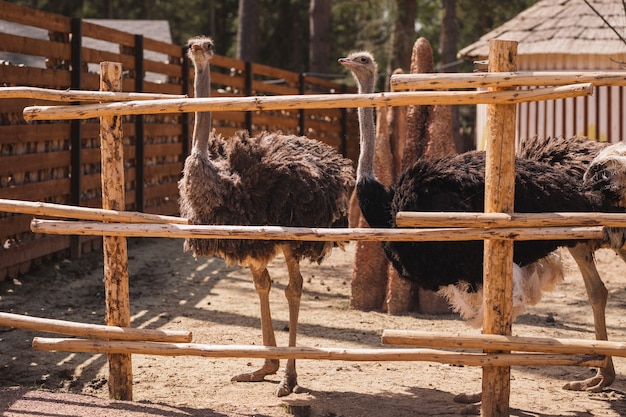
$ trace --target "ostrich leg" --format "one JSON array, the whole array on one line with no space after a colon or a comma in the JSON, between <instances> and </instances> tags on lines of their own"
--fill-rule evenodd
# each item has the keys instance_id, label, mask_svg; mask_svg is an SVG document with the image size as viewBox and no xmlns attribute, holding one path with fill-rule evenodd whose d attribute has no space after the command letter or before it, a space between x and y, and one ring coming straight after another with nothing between
<instances>
[{"instance_id":1,"label":"ostrich leg","mask_svg":"<svg viewBox=\"0 0 626 417\"><path fill-rule=\"evenodd\" d=\"M601 279L596 268L594 257L594 252L596 248L592 247L593 243L580 243L569 249L581 272L593 312L595 333L596 340L608 340L605 317L606 303L607 305L608 292ZM606 364L604 367L598 369L596 376L582 381L573 381L566 384L564 388L569 390L599 392L605 387L611 385L615 378L615 372L611 356L607 357ZM620 249L615 251L626 261L626 251Z\"/></svg>"},{"instance_id":2,"label":"ostrich leg","mask_svg":"<svg viewBox=\"0 0 626 417\"><path fill-rule=\"evenodd\" d=\"M270 312L269 295L271 287L271 280L265 264L260 265L250 265L250 269L252 273L255 287L260 300L261 320L263 343L264 346L276 346L276 342ZM276 359L266 359L263 367L253 372L236 375L230 380L240 382L255 382L262 381L266 375L275 374L279 367L279 361Z\"/></svg>"},{"instance_id":3,"label":"ostrich leg","mask_svg":"<svg viewBox=\"0 0 626 417\"><path fill-rule=\"evenodd\" d=\"M283 246L283 250L288 268L289 276L289 283L285 289L285 294L289 308L289 347L296 347L297 329L303 282L299 266L299 262L292 254L291 249L287 246ZM297 375L295 363L295 359L291 358L287 362L284 376L276 391L276 396L284 396L290 394L297 387Z\"/></svg>"}]
</instances>

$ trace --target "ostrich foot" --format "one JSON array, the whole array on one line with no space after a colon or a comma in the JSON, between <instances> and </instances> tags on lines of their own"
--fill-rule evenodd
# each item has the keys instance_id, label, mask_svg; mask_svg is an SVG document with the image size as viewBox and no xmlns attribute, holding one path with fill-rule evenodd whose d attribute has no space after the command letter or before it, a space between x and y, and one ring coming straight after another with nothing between
<instances>
[{"instance_id":1,"label":"ostrich foot","mask_svg":"<svg viewBox=\"0 0 626 417\"><path fill-rule=\"evenodd\" d=\"M278 397L282 397L290 394L297 391L297 379L296 375L289 375L285 374L275 391L275 395Z\"/></svg>"},{"instance_id":2,"label":"ostrich foot","mask_svg":"<svg viewBox=\"0 0 626 417\"><path fill-rule=\"evenodd\" d=\"M615 378L615 374L614 369L601 368L594 377L589 378L581 381L575 381L569 382L563 386L563 389L577 391L599 392L603 390L603 388L610 386Z\"/></svg>"},{"instance_id":3,"label":"ostrich foot","mask_svg":"<svg viewBox=\"0 0 626 417\"><path fill-rule=\"evenodd\" d=\"M235 376L230 380L236 382L259 382L264 380L265 376L275 374L279 367L279 361L274 359L273 360L267 359L264 364L263 367L253 372L247 373L243 373Z\"/></svg>"},{"instance_id":4,"label":"ostrich foot","mask_svg":"<svg viewBox=\"0 0 626 417\"><path fill-rule=\"evenodd\" d=\"M465 393L461 393L454 397L454 402L465 404L467 404L461 411L461 415L480 415L481 409L481 405L482 393L470 394Z\"/></svg>"}]
</instances>

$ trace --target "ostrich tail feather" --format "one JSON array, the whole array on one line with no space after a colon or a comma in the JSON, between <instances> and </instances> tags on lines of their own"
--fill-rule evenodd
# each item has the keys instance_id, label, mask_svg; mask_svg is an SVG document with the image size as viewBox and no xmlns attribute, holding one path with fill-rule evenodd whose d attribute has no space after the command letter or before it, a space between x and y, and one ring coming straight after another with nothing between
<instances>
[{"instance_id":1,"label":"ostrich tail feather","mask_svg":"<svg viewBox=\"0 0 626 417\"><path fill-rule=\"evenodd\" d=\"M558 253L554 252L545 257L523 268L513 264L513 307L512 314L514 320L525 311L526 306L534 306L541 300L543 292L552 291L556 285L563 281L563 272L561 259ZM474 327L481 327L483 322L483 290L481 286L474 293L467 282L462 281L458 283L439 288L438 294L446 299L451 305L453 311L459 313L461 317Z\"/></svg>"}]
</instances>

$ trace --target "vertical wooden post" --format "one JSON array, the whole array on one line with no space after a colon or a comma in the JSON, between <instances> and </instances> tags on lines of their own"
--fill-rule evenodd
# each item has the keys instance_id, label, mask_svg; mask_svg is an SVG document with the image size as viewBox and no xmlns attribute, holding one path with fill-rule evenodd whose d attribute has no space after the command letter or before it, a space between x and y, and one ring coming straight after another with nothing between
<instances>
[{"instance_id":1,"label":"vertical wooden post","mask_svg":"<svg viewBox=\"0 0 626 417\"><path fill-rule=\"evenodd\" d=\"M104 275L106 299L106 315L107 325L130 327L130 307L129 294L127 245L126 238L122 237L104 236L103 240L104 260ZM100 117L102 201L103 209L120 210L125 210L124 167L123 148L122 115ZM127 400L132 400L132 367L130 354L108 354L109 372L108 384L110 397L114 399ZM100 91L122 91L122 68L120 63L101 62Z\"/></svg>"},{"instance_id":2,"label":"vertical wooden post","mask_svg":"<svg viewBox=\"0 0 626 417\"><path fill-rule=\"evenodd\" d=\"M485 212L497 212L512 213L514 208L515 162L515 138L516 104L492 105L487 106L488 130L486 149L485 196ZM490 239L485 241L484 254L484 297L483 302L484 310L483 333L490 334L510 335L512 323L512 279L513 241ZM488 417L502 417L509 416L510 375L510 367L484 367L482 386L482 415ZM517 42L511 41L491 40L489 44L489 72L517 70Z\"/></svg>"}]
</instances>

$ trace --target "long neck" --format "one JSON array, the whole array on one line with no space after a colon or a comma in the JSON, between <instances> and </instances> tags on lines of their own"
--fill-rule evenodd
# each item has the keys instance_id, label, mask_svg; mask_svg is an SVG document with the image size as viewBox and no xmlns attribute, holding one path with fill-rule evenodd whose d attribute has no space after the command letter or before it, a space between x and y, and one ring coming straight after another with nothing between
<instances>
[{"instance_id":1,"label":"long neck","mask_svg":"<svg viewBox=\"0 0 626 417\"><path fill-rule=\"evenodd\" d=\"M375 138L376 140L374 108L370 107L364 108L362 107L358 109L358 114L360 130L360 152L358 161L356 178L357 182L364 177L374 178ZM359 84L359 94L369 94L374 92L374 82L365 82Z\"/></svg>"},{"instance_id":2,"label":"long neck","mask_svg":"<svg viewBox=\"0 0 626 417\"><path fill-rule=\"evenodd\" d=\"M208 140L211 132L212 120L212 116L211 112L196 112L195 115L194 129L192 141L193 141L193 148L197 150L206 150L208 145ZM194 97L199 98L205 98L210 97L210 67L207 61L207 65L198 65L195 70L194 89Z\"/></svg>"}]
</instances>

